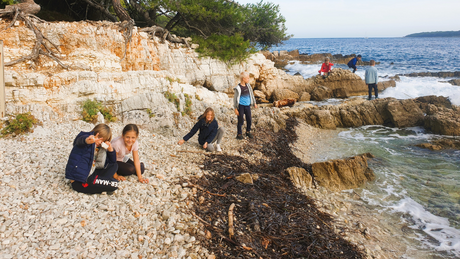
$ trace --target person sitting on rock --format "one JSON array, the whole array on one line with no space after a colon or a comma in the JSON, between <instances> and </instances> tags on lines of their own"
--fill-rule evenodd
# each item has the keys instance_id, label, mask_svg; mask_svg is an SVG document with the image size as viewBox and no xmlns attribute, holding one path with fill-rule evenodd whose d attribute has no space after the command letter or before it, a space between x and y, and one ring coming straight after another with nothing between
<instances>
[{"instance_id":1,"label":"person sitting on rock","mask_svg":"<svg viewBox=\"0 0 460 259\"><path fill-rule=\"evenodd\" d=\"M370 67L366 70L365 75L365 82L368 86L369 96L368 95L368 100L371 100L372 96L372 89L374 89L375 97L377 100L378 96L378 86L377 88L378 82L378 73L376 68L375 67L375 62L374 60L370 60Z\"/></svg>"},{"instance_id":2,"label":"person sitting on rock","mask_svg":"<svg viewBox=\"0 0 460 259\"><path fill-rule=\"evenodd\" d=\"M332 69L333 63L330 63L330 59L327 57L326 56L325 61L322 65L320 70L318 71L320 75L323 74L323 78L327 78L328 77L330 72Z\"/></svg>"},{"instance_id":3,"label":"person sitting on rock","mask_svg":"<svg viewBox=\"0 0 460 259\"><path fill-rule=\"evenodd\" d=\"M116 153L110 142L112 136L110 128L105 124L97 124L91 132L80 132L74 140L73 145L65 171L65 178L70 179L72 188L78 192L92 194L106 192L112 192L118 189L119 176L117 174L118 166L116 162Z\"/></svg>"},{"instance_id":4,"label":"person sitting on rock","mask_svg":"<svg viewBox=\"0 0 460 259\"><path fill-rule=\"evenodd\" d=\"M237 139L244 139L244 136L242 134L242 127L244 123L244 115L246 118L247 125L246 130L246 137L253 138L251 131L252 118L251 113L251 106L257 107L256 101L254 96L253 91L249 83L249 73L245 72L240 73L240 82L234 89L234 96L233 100L235 113L238 117L237 134Z\"/></svg>"},{"instance_id":5,"label":"person sitting on rock","mask_svg":"<svg viewBox=\"0 0 460 259\"><path fill-rule=\"evenodd\" d=\"M116 152L117 163L118 165L118 170L117 174L121 176L137 175L139 182L143 183L147 183L150 181L146 178L143 178L142 175L144 173L145 169L144 163L141 163L139 159L139 144L137 140L139 134L139 130L136 124L128 124L123 128L122 135L116 138L112 141L112 145ZM130 154L131 152L133 160L132 160L126 155ZM120 177L121 181L125 178Z\"/></svg>"},{"instance_id":6,"label":"person sitting on rock","mask_svg":"<svg viewBox=\"0 0 460 259\"><path fill-rule=\"evenodd\" d=\"M198 141L201 146L208 151L216 151L221 152L222 150L220 144L222 140L223 136L225 132L223 127L219 127L216 119L215 118L215 114L213 109L209 107L205 111L198 119L198 121L187 135L183 136L185 137L177 143L180 145L187 141L195 135L199 130Z\"/></svg>"},{"instance_id":7,"label":"person sitting on rock","mask_svg":"<svg viewBox=\"0 0 460 259\"><path fill-rule=\"evenodd\" d=\"M362 57L361 55L357 55L359 56L355 57L352 59L347 63L348 67L353 69L353 73L355 73L357 69L356 65L358 61L360 61Z\"/></svg>"}]
</instances>

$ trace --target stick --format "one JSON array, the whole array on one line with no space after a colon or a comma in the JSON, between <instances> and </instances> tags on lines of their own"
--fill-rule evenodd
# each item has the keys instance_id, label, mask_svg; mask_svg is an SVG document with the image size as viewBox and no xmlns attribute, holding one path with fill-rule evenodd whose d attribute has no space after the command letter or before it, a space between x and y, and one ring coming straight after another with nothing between
<instances>
[{"instance_id":1,"label":"stick","mask_svg":"<svg viewBox=\"0 0 460 259\"><path fill-rule=\"evenodd\" d=\"M234 235L233 218L233 210L235 206L235 205L233 202L230 206L228 213L228 224L229 228L228 233L229 231L229 236L231 239Z\"/></svg>"}]
</instances>

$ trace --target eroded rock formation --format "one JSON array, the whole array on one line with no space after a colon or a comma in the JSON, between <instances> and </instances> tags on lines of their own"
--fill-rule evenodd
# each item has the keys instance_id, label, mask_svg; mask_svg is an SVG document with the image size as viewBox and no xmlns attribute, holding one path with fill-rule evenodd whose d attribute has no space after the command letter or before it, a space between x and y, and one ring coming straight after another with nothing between
<instances>
[{"instance_id":1,"label":"eroded rock formation","mask_svg":"<svg viewBox=\"0 0 460 259\"><path fill-rule=\"evenodd\" d=\"M368 166L367 160L374 157L372 154L368 153L344 159L332 160L329 161L316 163L312 164L312 172L314 176L314 180L321 186L333 191L338 191L357 188L363 185L367 182L375 179L375 174Z\"/></svg>"}]
</instances>

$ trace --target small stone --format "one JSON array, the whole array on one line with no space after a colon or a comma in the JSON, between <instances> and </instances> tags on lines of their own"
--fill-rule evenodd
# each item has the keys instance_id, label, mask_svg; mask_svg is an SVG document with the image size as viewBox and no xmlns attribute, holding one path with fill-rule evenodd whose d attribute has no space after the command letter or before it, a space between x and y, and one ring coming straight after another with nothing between
<instances>
[{"instance_id":1,"label":"small stone","mask_svg":"<svg viewBox=\"0 0 460 259\"><path fill-rule=\"evenodd\" d=\"M248 184L253 184L253 180L250 174L248 173L244 173L236 177L235 178L235 179L243 183Z\"/></svg>"}]
</instances>

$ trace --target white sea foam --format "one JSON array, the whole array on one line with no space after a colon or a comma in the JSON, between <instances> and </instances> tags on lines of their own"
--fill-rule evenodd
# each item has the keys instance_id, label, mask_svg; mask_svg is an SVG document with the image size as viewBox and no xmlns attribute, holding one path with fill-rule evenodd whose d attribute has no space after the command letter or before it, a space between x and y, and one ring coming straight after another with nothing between
<instances>
[{"instance_id":1,"label":"white sea foam","mask_svg":"<svg viewBox=\"0 0 460 259\"><path fill-rule=\"evenodd\" d=\"M452 84L438 82L445 79L434 78L430 77L417 77L413 78L409 77L401 77L401 81L397 83L396 87L392 88L388 88L378 96L382 98L387 97L394 97L398 99L405 99L414 98L422 96L435 95L448 97L452 103L456 105L460 105L460 87L451 85Z\"/></svg>"},{"instance_id":2,"label":"white sea foam","mask_svg":"<svg viewBox=\"0 0 460 259\"><path fill-rule=\"evenodd\" d=\"M453 104L460 105L460 87L451 85L451 84L439 81L447 81L447 79L436 78L432 77L401 77L401 81L396 83L396 87L387 89L379 94L379 98L392 97L399 99L409 99L423 96L434 95L448 97ZM310 65L301 64L298 60L293 63L287 65L285 68L289 70L289 74L294 74L298 72L305 78L308 78L317 75L320 68L320 64ZM381 68L378 67L380 76L395 75L394 71L389 70L385 68ZM355 74L359 75L364 80L365 69L364 67L359 67ZM338 66L345 68L342 64Z\"/></svg>"},{"instance_id":3,"label":"white sea foam","mask_svg":"<svg viewBox=\"0 0 460 259\"><path fill-rule=\"evenodd\" d=\"M399 201L396 205L392 206L392 209L397 212L408 213L415 221L414 229L421 229L428 235L437 240L439 244L428 243L428 245L439 251L452 251L456 256L460 256L460 230L451 227L448 219L434 215L423 208L423 206L408 197Z\"/></svg>"}]
</instances>

